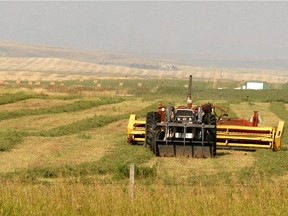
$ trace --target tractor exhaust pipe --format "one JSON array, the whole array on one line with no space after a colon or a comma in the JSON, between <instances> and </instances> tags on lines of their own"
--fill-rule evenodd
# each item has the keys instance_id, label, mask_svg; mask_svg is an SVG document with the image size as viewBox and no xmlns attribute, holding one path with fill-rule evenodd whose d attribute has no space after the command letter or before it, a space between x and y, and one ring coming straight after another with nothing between
<instances>
[{"instance_id":1,"label":"tractor exhaust pipe","mask_svg":"<svg viewBox=\"0 0 288 216\"><path fill-rule=\"evenodd\" d=\"M189 80L188 92L187 99L187 107L188 109L192 109L192 95L191 97L192 93L192 75L190 75Z\"/></svg>"}]
</instances>

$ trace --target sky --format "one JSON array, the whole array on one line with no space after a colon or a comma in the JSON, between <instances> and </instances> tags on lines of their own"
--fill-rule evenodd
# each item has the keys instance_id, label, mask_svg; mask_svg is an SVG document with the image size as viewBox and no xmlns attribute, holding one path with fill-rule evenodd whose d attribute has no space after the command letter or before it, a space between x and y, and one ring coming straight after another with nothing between
<instances>
[{"instance_id":1,"label":"sky","mask_svg":"<svg viewBox=\"0 0 288 216\"><path fill-rule=\"evenodd\" d=\"M219 2L215 1L204 2L190 1L110 1L106 2L100 1L51 1L39 2L35 1L25 2L4 2L0 1L0 40L6 40L27 43L93 50L105 50L115 52L123 52L147 55L172 56L204 56L213 58L250 59L288 59L288 2L273 2L245 1L239 2L223 1Z\"/></svg>"}]
</instances>

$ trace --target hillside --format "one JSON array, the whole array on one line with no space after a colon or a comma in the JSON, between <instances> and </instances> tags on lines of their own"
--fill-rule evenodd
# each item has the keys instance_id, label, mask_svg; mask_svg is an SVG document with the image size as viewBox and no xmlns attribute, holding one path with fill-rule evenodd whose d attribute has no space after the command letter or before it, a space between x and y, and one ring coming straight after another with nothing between
<instances>
[{"instance_id":1,"label":"hillside","mask_svg":"<svg viewBox=\"0 0 288 216\"><path fill-rule=\"evenodd\" d=\"M284 70L272 70L254 69L240 68L202 67L173 62L168 60L157 60L125 54L117 54L101 51L89 51L34 45L21 44L12 42L0 41L0 66L1 80L10 79L18 79L35 80L40 79L45 80L90 79L113 78L163 78L182 79L188 77L191 73L194 79L214 80L232 80L237 81L256 80L260 80L272 83L284 83L288 82L288 73ZM173 65L177 70L170 70L166 68ZM224 73L221 78L221 71ZM136 67L131 65L140 66Z\"/></svg>"}]
</instances>

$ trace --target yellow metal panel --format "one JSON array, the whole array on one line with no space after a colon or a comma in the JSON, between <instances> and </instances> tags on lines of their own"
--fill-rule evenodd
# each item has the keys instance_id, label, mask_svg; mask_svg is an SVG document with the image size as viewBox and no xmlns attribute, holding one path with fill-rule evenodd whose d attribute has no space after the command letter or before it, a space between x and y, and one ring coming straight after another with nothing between
<instances>
[{"instance_id":1,"label":"yellow metal panel","mask_svg":"<svg viewBox=\"0 0 288 216\"><path fill-rule=\"evenodd\" d=\"M127 128L128 130L128 135L130 135L133 129L133 126L136 119L136 115L132 114L131 113L129 120Z\"/></svg>"},{"instance_id":2,"label":"yellow metal panel","mask_svg":"<svg viewBox=\"0 0 288 216\"><path fill-rule=\"evenodd\" d=\"M140 142L144 142L145 140L145 138L134 138L134 141Z\"/></svg>"},{"instance_id":3,"label":"yellow metal panel","mask_svg":"<svg viewBox=\"0 0 288 216\"><path fill-rule=\"evenodd\" d=\"M275 140L273 148L273 150L277 151L280 150L281 144L281 138L284 126L284 121L280 121L278 124L278 125L275 136Z\"/></svg>"},{"instance_id":4,"label":"yellow metal panel","mask_svg":"<svg viewBox=\"0 0 288 216\"><path fill-rule=\"evenodd\" d=\"M131 133L129 134L136 135L145 135L145 130L143 131L131 131Z\"/></svg>"},{"instance_id":5,"label":"yellow metal panel","mask_svg":"<svg viewBox=\"0 0 288 216\"><path fill-rule=\"evenodd\" d=\"M145 127L146 121L142 120L137 120L136 115L132 114L131 113L129 120L127 128L128 132L128 139L133 141L136 142L144 142L145 140Z\"/></svg>"}]
</instances>

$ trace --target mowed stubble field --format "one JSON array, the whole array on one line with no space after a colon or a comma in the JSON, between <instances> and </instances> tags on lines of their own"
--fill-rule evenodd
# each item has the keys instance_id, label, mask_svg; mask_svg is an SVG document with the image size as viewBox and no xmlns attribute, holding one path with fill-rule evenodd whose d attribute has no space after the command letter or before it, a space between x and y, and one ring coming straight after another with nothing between
<instances>
[{"instance_id":1,"label":"mowed stubble field","mask_svg":"<svg viewBox=\"0 0 288 216\"><path fill-rule=\"evenodd\" d=\"M185 104L187 90L184 86L188 80L122 80L123 86L119 86L116 80L101 80L102 85L97 87L93 81L68 81L62 85L49 86L46 82L41 86L18 85L12 80L0 87L0 149L0 170L1 176L0 215L7 215L168 215L278 215L288 214L288 194L287 131L283 135L283 146L280 152L264 150L254 152L232 151L219 151L215 158L202 159L180 158L157 158L147 149L141 146L132 146L127 144L126 139L127 126L129 115L133 113L144 119L147 111L156 110L160 101L177 105ZM194 105L209 102L229 107L232 115L249 119L254 110L259 110L264 126L276 126L279 120L288 121L287 89L255 91L226 89L218 90L212 89L213 83L193 81L193 97ZM136 179L135 196L132 201L129 192L129 163L136 163ZM142 86L137 86L140 81ZM228 86L233 84L223 83ZM121 96L116 96L119 92Z\"/></svg>"}]
</instances>

